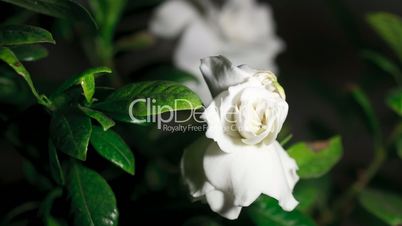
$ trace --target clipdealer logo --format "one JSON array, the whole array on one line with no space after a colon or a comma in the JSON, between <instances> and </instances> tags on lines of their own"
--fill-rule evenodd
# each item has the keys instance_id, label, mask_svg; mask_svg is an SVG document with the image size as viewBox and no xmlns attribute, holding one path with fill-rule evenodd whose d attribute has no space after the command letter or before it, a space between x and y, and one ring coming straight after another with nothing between
<instances>
[{"instance_id":1,"label":"clipdealer logo","mask_svg":"<svg viewBox=\"0 0 402 226\"><path fill-rule=\"evenodd\" d=\"M134 100L130 104L128 110L129 116L133 123L141 124L142 123L156 123L158 129L169 132L179 132L202 131L206 131L207 127L205 122L201 116L203 111L203 107L196 110L194 105L189 101L185 99L175 99L173 106L169 105L158 105L156 99L152 98L142 98ZM134 111L137 105L145 105L146 109L146 113L144 117L135 116ZM179 108L184 109L190 109L187 111L185 116L179 114L180 111L173 110Z\"/></svg>"}]
</instances>

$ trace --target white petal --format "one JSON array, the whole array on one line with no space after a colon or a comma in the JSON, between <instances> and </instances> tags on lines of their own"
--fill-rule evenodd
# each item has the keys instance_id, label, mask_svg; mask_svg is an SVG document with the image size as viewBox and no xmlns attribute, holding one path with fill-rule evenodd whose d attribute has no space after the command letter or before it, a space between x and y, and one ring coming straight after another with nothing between
<instances>
[{"instance_id":1,"label":"white petal","mask_svg":"<svg viewBox=\"0 0 402 226\"><path fill-rule=\"evenodd\" d=\"M181 172L185 182L189 187L190 192L193 197L198 197L202 196L206 193L214 188L207 182L203 168L203 156L207 148L212 141L203 136L197 140L192 144L184 150L184 153L181 160Z\"/></svg>"},{"instance_id":2,"label":"white petal","mask_svg":"<svg viewBox=\"0 0 402 226\"><path fill-rule=\"evenodd\" d=\"M298 205L298 201L293 197L292 192L294 187L299 178L296 173L297 167L296 162L291 158L290 158L286 152L277 141L270 145L270 150L275 153L277 164L281 165L281 171L277 173L281 178L281 184L279 187L276 183L269 186L264 189L263 193L267 195L275 198L279 201L279 205L286 211L291 211ZM286 183L284 183L284 177ZM281 186L282 189L278 188Z\"/></svg>"},{"instance_id":3,"label":"white petal","mask_svg":"<svg viewBox=\"0 0 402 226\"><path fill-rule=\"evenodd\" d=\"M227 128L228 126L225 121L225 119L221 117L223 115L221 111L222 99L228 100L229 92L225 92L220 95L207 107L203 113L202 118L207 121L208 127L206 133L206 137L210 138L217 142L220 148L225 152L231 152L237 150L241 150L245 145L239 137L234 137L228 132L225 130L232 130L232 127ZM227 106L232 104L227 103Z\"/></svg>"},{"instance_id":4,"label":"white petal","mask_svg":"<svg viewBox=\"0 0 402 226\"><path fill-rule=\"evenodd\" d=\"M279 152L284 150L278 150L276 145L257 145L249 146L240 151L229 153L222 152L216 144L212 143L208 148L204 157L204 168L205 174L209 182L217 189L227 193L232 193L234 197L234 205L245 206L249 205L262 193L266 194L278 200L283 209L289 211L295 208L298 203L294 198L292 194L292 190L295 182L293 178L288 176L290 169L287 164L283 164L284 160L287 161Z\"/></svg>"},{"instance_id":5,"label":"white petal","mask_svg":"<svg viewBox=\"0 0 402 226\"><path fill-rule=\"evenodd\" d=\"M242 207L233 205L233 201L231 196L222 192L218 190L213 190L206 194L206 198L208 203L213 211L218 213L222 216L228 219L232 220L237 219L241 211Z\"/></svg>"},{"instance_id":6,"label":"white petal","mask_svg":"<svg viewBox=\"0 0 402 226\"><path fill-rule=\"evenodd\" d=\"M262 191L262 184L263 179L260 168L264 165L259 163L260 161L256 155L258 152L246 150L229 153L222 152L216 144L212 143L207 150L204 157L204 171L209 182L217 189L229 194L233 194L233 205L240 206L248 206L258 198Z\"/></svg>"},{"instance_id":7,"label":"white petal","mask_svg":"<svg viewBox=\"0 0 402 226\"><path fill-rule=\"evenodd\" d=\"M285 169L287 169L285 172L288 183L289 186L291 190L293 190L295 185L298 181L299 180L299 176L297 174L298 167L295 160L291 158L283 148L278 142L274 142L273 144L273 148L275 148L277 153L278 153L282 163L283 164Z\"/></svg>"},{"instance_id":8,"label":"white petal","mask_svg":"<svg viewBox=\"0 0 402 226\"><path fill-rule=\"evenodd\" d=\"M177 67L189 72L196 76L199 82L197 83L188 83L189 88L193 89L201 98L205 104L209 104L211 102L212 98L211 94L207 85L200 71L199 67L200 63L200 59L206 56L216 55L220 48L221 42L219 38L216 34L206 22L202 20L196 20L185 30L183 35L180 40L174 54L174 62Z\"/></svg>"},{"instance_id":9,"label":"white petal","mask_svg":"<svg viewBox=\"0 0 402 226\"><path fill-rule=\"evenodd\" d=\"M247 144L255 144L260 143L263 139L266 144L272 143L276 138L286 118L288 110L288 104L276 93L269 91L264 87L254 87L250 88L245 88L238 96L239 103L241 103L239 115L237 113L237 124L239 131L243 138L242 141ZM259 134L257 132L260 126L264 126L265 130ZM264 114L266 119L263 125L261 124ZM260 122L259 124L251 122L255 121ZM255 113L251 115L249 112ZM256 126L252 127L254 123Z\"/></svg>"},{"instance_id":10,"label":"white petal","mask_svg":"<svg viewBox=\"0 0 402 226\"><path fill-rule=\"evenodd\" d=\"M249 65L245 64L242 64L237 67L239 68L247 73L248 73L253 75L261 71L258 70L253 68L252 69Z\"/></svg>"},{"instance_id":11,"label":"white petal","mask_svg":"<svg viewBox=\"0 0 402 226\"><path fill-rule=\"evenodd\" d=\"M226 58L222 56L213 56L215 57L202 58L200 69L206 81L211 92L213 97L217 96L219 94L223 91L234 85L236 85L246 81L252 75L248 73L235 66Z\"/></svg>"},{"instance_id":12,"label":"white petal","mask_svg":"<svg viewBox=\"0 0 402 226\"><path fill-rule=\"evenodd\" d=\"M185 28L193 20L198 17L198 13L192 5L186 1L178 0L168 0L159 7L157 9L150 23L150 30L155 34L161 37L166 38L174 38L178 36Z\"/></svg>"},{"instance_id":13,"label":"white petal","mask_svg":"<svg viewBox=\"0 0 402 226\"><path fill-rule=\"evenodd\" d=\"M247 82L234 86L230 87L227 92L223 92L215 98L212 102L205 110L202 117L207 122L208 126L206 136L216 141L221 149L225 152L231 152L239 150L242 150L248 146L248 145L242 142L240 137L232 136L234 135L230 132L236 129L235 124L233 128L233 126L227 123L227 119L228 115L233 108L236 104L236 99L241 91L247 88L259 89L264 87L258 79L251 78ZM286 115L283 116L286 118ZM287 108L286 111L287 114Z\"/></svg>"}]
</instances>

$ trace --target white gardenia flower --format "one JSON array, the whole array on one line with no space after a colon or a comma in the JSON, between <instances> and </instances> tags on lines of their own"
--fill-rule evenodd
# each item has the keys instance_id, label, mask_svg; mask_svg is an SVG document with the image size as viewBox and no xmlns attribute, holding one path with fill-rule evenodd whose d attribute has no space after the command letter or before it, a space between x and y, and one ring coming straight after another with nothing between
<instances>
[{"instance_id":1,"label":"white gardenia flower","mask_svg":"<svg viewBox=\"0 0 402 226\"><path fill-rule=\"evenodd\" d=\"M174 54L174 62L176 66L195 75L200 82L187 83L188 86L199 94L205 103L209 103L212 99L211 96L199 70L199 60L205 56L224 55L228 57L236 64L244 63L252 66L256 68L269 68L275 72L276 66L274 60L278 53L282 51L284 44L276 35L271 9L268 5L260 3L256 0L226 0L222 7L217 7L216 2L208 0L168 0L157 9L155 14L151 21L150 28L151 32L163 38L179 38L179 42Z\"/></svg>"},{"instance_id":2,"label":"white gardenia flower","mask_svg":"<svg viewBox=\"0 0 402 226\"><path fill-rule=\"evenodd\" d=\"M292 195L293 189L299 178L296 173L297 167L296 163L286 152L276 140L278 134L287 115L288 109L283 90L271 72L254 70L244 66L235 67L223 56L204 58L200 68L215 98L203 113L203 117L209 126L205 136L186 149L182 159L182 173L185 181L189 186L191 194L194 198L205 197L212 210L229 219L236 219L239 215L242 207L248 206L262 194L270 196L278 200L281 207L287 211L293 210L298 203Z\"/></svg>"}]
</instances>

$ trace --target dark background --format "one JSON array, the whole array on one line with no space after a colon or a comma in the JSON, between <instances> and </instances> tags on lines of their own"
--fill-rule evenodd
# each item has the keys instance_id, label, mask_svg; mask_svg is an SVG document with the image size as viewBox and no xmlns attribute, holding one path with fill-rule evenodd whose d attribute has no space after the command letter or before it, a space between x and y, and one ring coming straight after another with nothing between
<instances>
[{"instance_id":1,"label":"dark background","mask_svg":"<svg viewBox=\"0 0 402 226\"><path fill-rule=\"evenodd\" d=\"M387 92L394 84L391 76L372 65L360 55L364 49L375 50L395 59L394 55L381 39L366 23L365 17L368 12L384 11L402 15L402 3L397 0L316 0L297 1L283 0L272 0L267 2L272 6L277 27L277 34L286 42L286 49L277 59L280 71L279 79L285 88L290 109L286 125L294 136L292 141L324 139L336 134L341 134L344 144L344 156L331 175L335 179L333 187L336 193L341 191L356 178L360 168L366 167L372 156L372 141L361 117L352 113L351 109L356 110L348 91L351 86L359 84L368 94L382 123L383 134L389 134L396 116L385 107L384 98ZM68 77L85 69L90 65L81 48L79 41L73 37L69 40L59 39L56 31L55 38L58 45L47 45L49 56L39 62L27 63L26 65L39 89L49 92ZM0 140L0 216L33 195L40 194L32 190L24 179L22 169L22 157L12 148ZM159 41L153 47L134 53L125 53L117 56L116 63L119 73L125 77L128 82L140 79L146 65L168 60L175 42ZM151 15L153 7L146 7L140 11L127 9L118 30L118 34L122 35L132 31L140 31L147 28L147 22ZM402 182L400 174L402 166L394 153L373 183L387 186L396 191L402 191ZM35 15L29 20L29 24L38 24L54 32L54 19L45 16ZM0 1L0 22L19 9ZM355 222L352 218L341 225L365 225ZM141 208L133 203L132 212ZM42 133L42 128L38 128L31 133ZM137 163L141 160L141 156L136 153ZM136 177L142 178L140 168ZM144 208L144 216L151 214ZM158 199L159 192L155 194L153 199ZM126 134L127 139L136 139ZM166 217L167 211L159 214ZM129 216L122 215L122 221ZM125 214L130 214L130 211L124 210Z\"/></svg>"}]
</instances>

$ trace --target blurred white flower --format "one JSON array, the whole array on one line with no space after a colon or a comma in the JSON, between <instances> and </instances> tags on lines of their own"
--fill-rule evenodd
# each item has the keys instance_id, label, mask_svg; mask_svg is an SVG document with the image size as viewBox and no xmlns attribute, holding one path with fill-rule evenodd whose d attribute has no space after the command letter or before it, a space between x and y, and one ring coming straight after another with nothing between
<instances>
[{"instance_id":1,"label":"blurred white flower","mask_svg":"<svg viewBox=\"0 0 402 226\"><path fill-rule=\"evenodd\" d=\"M283 42L274 34L275 29L271 10L269 6L265 4L259 3L255 0L227 0L223 6L219 7L213 4L213 1L204 0L192 1L198 4L198 9L190 0L168 0L158 8L151 22L150 27L151 31L160 37L169 38L179 38L179 43L174 54L174 62L176 66L193 74L199 79L199 83L190 83L186 85L194 89L201 97L205 103L211 102L211 97L199 71L198 67L200 59L206 56L220 55L224 55L228 57L236 64L244 63L252 66L256 68L267 68L275 72L277 68L274 60L277 55L283 48Z\"/></svg>"},{"instance_id":2,"label":"blurred white flower","mask_svg":"<svg viewBox=\"0 0 402 226\"><path fill-rule=\"evenodd\" d=\"M152 20L151 21L150 28L152 32L164 38L176 38L185 28L192 20L198 17L198 13L196 9L188 2L184 0L168 0L157 9Z\"/></svg>"},{"instance_id":3,"label":"blurred white flower","mask_svg":"<svg viewBox=\"0 0 402 226\"><path fill-rule=\"evenodd\" d=\"M296 173L297 167L296 162L287 154L276 140L278 134L287 115L288 109L283 88L279 85L274 74L267 71L259 71L243 66L235 67L223 56L204 58L200 67L212 93L215 98L203 113L203 117L209 126L205 136L186 149L182 159L181 167L183 176L190 189L191 195L196 198L205 196L212 210L229 219L236 219L240 213L242 207L248 206L258 198L261 194L265 194L278 200L281 207L285 210L290 211L294 209L298 203L293 197L292 192L295 185L299 178Z\"/></svg>"}]
</instances>

